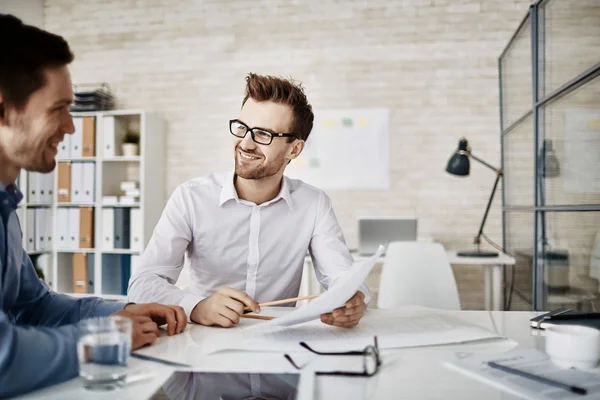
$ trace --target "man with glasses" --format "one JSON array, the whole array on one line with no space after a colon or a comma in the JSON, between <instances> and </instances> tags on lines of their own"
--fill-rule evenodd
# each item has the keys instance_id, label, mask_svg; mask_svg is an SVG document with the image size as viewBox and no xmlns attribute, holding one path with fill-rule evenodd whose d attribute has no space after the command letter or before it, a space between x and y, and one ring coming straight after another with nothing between
<instances>
[{"instance_id":1,"label":"man with glasses","mask_svg":"<svg viewBox=\"0 0 600 400\"><path fill-rule=\"evenodd\" d=\"M246 92L239 117L229 121L229 131L233 135L234 171L228 174L214 174L190 180L177 188L168 203L141 260L139 271L129 282L129 297L130 301L151 301L181 305L192 322L230 327L238 323L245 307L259 313L258 303L298 296L305 255L310 251L318 280L327 289L345 275L353 262L328 197L324 192L300 181L286 178L283 174L288 163L300 155L312 129L314 116L302 87L291 81L274 77L248 74ZM368 292L364 285L344 306L320 317L324 323L342 327L356 326L364 313ZM184 292L174 285L182 269L186 251L189 258L192 284L190 293Z\"/></svg>"}]
</instances>

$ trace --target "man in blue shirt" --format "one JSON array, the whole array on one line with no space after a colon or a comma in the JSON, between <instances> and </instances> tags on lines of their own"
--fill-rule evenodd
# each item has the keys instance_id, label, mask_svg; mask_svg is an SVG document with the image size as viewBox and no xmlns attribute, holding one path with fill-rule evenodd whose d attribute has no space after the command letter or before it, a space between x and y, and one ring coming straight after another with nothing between
<instances>
[{"instance_id":1,"label":"man in blue shirt","mask_svg":"<svg viewBox=\"0 0 600 400\"><path fill-rule=\"evenodd\" d=\"M132 348L136 349L154 342L159 335L158 325L167 324L168 335L180 333L185 329L187 318L181 307L152 304L135 304L109 303L96 298L75 299L51 291L45 283L38 279L29 257L22 247L22 232L15 210L23 197L14 183L22 169L45 173L52 171L56 165L57 147L66 134L74 133L73 121L68 108L73 100L72 86L67 65L74 59L66 41L61 37L24 24L15 17L0 14L0 37L4 39L0 51L0 398L8 397L60 382L76 376L78 372L76 345L78 334L76 323L85 318L113 315L123 315L133 320Z\"/></svg>"}]
</instances>

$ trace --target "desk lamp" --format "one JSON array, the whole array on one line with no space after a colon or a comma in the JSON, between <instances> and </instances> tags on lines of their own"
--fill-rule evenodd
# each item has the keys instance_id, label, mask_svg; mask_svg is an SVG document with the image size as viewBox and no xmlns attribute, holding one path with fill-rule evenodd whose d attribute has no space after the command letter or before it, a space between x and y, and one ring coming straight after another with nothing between
<instances>
[{"instance_id":1,"label":"desk lamp","mask_svg":"<svg viewBox=\"0 0 600 400\"><path fill-rule=\"evenodd\" d=\"M448 161L446 171L451 174L462 177L470 175L470 157L496 172L496 178L482 221L478 233L474 239L475 251L462 251L457 253L458 256L467 257L497 257L499 252L489 252L480 250L481 237L483 230L498 183L503 174L502 170L494 167L484 161L473 155L466 139L462 137L459 142L458 148Z\"/></svg>"}]
</instances>

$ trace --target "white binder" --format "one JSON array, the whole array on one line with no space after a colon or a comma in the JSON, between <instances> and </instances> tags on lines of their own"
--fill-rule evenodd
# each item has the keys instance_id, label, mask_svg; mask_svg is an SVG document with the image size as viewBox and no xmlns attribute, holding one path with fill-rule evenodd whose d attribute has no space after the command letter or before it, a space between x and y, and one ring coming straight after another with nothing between
<instances>
[{"instance_id":1,"label":"white binder","mask_svg":"<svg viewBox=\"0 0 600 400\"><path fill-rule=\"evenodd\" d=\"M44 184L45 196L45 200L44 198L43 202L48 203L53 203L54 201L54 176L55 178L54 171L52 172L47 174L43 174Z\"/></svg>"},{"instance_id":2,"label":"white binder","mask_svg":"<svg viewBox=\"0 0 600 400\"><path fill-rule=\"evenodd\" d=\"M135 276L139 271L140 267L140 262L141 256L139 255L131 255L131 277Z\"/></svg>"},{"instance_id":3,"label":"white binder","mask_svg":"<svg viewBox=\"0 0 600 400\"><path fill-rule=\"evenodd\" d=\"M116 122L114 116L104 116L102 121L103 137L103 154L104 158L112 158L116 155L115 148L116 140L115 142L116 130Z\"/></svg>"},{"instance_id":4,"label":"white binder","mask_svg":"<svg viewBox=\"0 0 600 400\"><path fill-rule=\"evenodd\" d=\"M141 209L137 208L132 208L130 212L130 249L133 251L142 251L142 218Z\"/></svg>"},{"instance_id":5,"label":"white binder","mask_svg":"<svg viewBox=\"0 0 600 400\"><path fill-rule=\"evenodd\" d=\"M68 208L68 247L71 249L79 249L79 233L80 215L80 211L78 207Z\"/></svg>"},{"instance_id":6,"label":"white binder","mask_svg":"<svg viewBox=\"0 0 600 400\"><path fill-rule=\"evenodd\" d=\"M28 176L27 180L27 190L28 188L27 196L28 194L27 201L33 204L40 202L39 197L39 189L38 184L39 174L34 172L28 172L27 175Z\"/></svg>"},{"instance_id":7,"label":"white binder","mask_svg":"<svg viewBox=\"0 0 600 400\"><path fill-rule=\"evenodd\" d=\"M83 192L84 194L83 185L84 176L83 175L84 163L77 162L73 162L71 165L71 203L80 203L84 202Z\"/></svg>"},{"instance_id":8,"label":"white binder","mask_svg":"<svg viewBox=\"0 0 600 400\"><path fill-rule=\"evenodd\" d=\"M26 220L26 241L25 248L27 252L31 252L35 251L35 209L27 209L25 214Z\"/></svg>"},{"instance_id":9,"label":"white binder","mask_svg":"<svg viewBox=\"0 0 600 400\"><path fill-rule=\"evenodd\" d=\"M56 240L57 244L57 248L64 249L68 249L70 241L69 240L69 208L59 207L57 210L57 235Z\"/></svg>"},{"instance_id":10,"label":"white binder","mask_svg":"<svg viewBox=\"0 0 600 400\"><path fill-rule=\"evenodd\" d=\"M55 156L59 159L67 159L71 157L70 153L71 143L71 136L73 136L69 134L65 134L63 141L59 143L58 148L57 156Z\"/></svg>"},{"instance_id":11,"label":"white binder","mask_svg":"<svg viewBox=\"0 0 600 400\"><path fill-rule=\"evenodd\" d=\"M45 219L45 209L41 208L34 209L35 237L35 241L34 250L46 250L45 241L46 228Z\"/></svg>"},{"instance_id":12,"label":"white binder","mask_svg":"<svg viewBox=\"0 0 600 400\"><path fill-rule=\"evenodd\" d=\"M82 158L83 132L83 118L73 118L73 122L75 127L75 132L71 135L70 144L70 158Z\"/></svg>"},{"instance_id":13,"label":"white binder","mask_svg":"<svg viewBox=\"0 0 600 400\"><path fill-rule=\"evenodd\" d=\"M93 203L95 200L95 163L91 162L86 162L88 163L83 163L83 173L82 190L83 188L82 197L82 202L87 203Z\"/></svg>"},{"instance_id":14,"label":"white binder","mask_svg":"<svg viewBox=\"0 0 600 400\"><path fill-rule=\"evenodd\" d=\"M102 249L107 250L114 250L114 208L106 208L102 210Z\"/></svg>"},{"instance_id":15,"label":"white binder","mask_svg":"<svg viewBox=\"0 0 600 400\"><path fill-rule=\"evenodd\" d=\"M53 245L53 213L52 209L45 209L45 237L46 249L52 249Z\"/></svg>"}]
</instances>

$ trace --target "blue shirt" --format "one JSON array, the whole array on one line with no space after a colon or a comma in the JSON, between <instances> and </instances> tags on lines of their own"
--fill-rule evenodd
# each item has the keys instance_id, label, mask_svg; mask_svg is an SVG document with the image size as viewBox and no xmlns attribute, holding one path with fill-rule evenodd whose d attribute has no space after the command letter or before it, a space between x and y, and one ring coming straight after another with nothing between
<instances>
[{"instance_id":1,"label":"blue shirt","mask_svg":"<svg viewBox=\"0 0 600 400\"><path fill-rule=\"evenodd\" d=\"M108 315L123 308L123 303L109 303L97 298L74 299L68 296L53 292L37 275L29 257L22 247L22 231L15 211L23 196L15 185L9 185L5 188L0 183L0 398L13 396L70 379L78 374L78 364L76 348L78 329L75 323L86 318Z\"/></svg>"}]
</instances>

